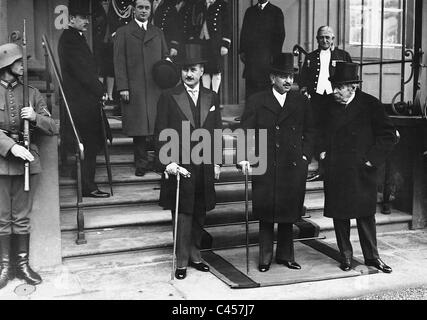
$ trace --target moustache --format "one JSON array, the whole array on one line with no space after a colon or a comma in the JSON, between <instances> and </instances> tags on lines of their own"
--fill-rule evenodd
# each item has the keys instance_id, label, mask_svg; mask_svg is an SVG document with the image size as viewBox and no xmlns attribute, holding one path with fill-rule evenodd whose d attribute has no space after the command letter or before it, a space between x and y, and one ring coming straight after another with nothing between
<instances>
[{"instance_id":1,"label":"moustache","mask_svg":"<svg viewBox=\"0 0 427 320\"><path fill-rule=\"evenodd\" d=\"M193 81L195 79L191 77L186 77L186 80L191 81Z\"/></svg>"}]
</instances>

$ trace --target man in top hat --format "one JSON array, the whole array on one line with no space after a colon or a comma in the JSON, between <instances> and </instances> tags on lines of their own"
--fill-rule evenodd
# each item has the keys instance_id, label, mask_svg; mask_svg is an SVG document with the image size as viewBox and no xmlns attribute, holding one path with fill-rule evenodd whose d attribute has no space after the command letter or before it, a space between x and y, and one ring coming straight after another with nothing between
<instances>
[{"instance_id":1,"label":"man in top hat","mask_svg":"<svg viewBox=\"0 0 427 320\"><path fill-rule=\"evenodd\" d=\"M82 1L74 0L69 2L69 28L64 30L60 37L58 44L58 51L65 94L76 127L84 146L84 159L82 163L82 189L84 197L101 198L107 198L111 194L99 190L95 182L96 164L96 157L98 153L104 145L100 102L104 94L104 89L103 84L99 81L96 62L84 35L87 30L89 11L89 1ZM66 121L66 127L67 137L71 136L72 129L69 121ZM74 140L66 145L74 146Z\"/></svg>"},{"instance_id":2,"label":"man in top hat","mask_svg":"<svg viewBox=\"0 0 427 320\"><path fill-rule=\"evenodd\" d=\"M114 43L114 61L117 89L120 93L122 101L122 110L123 130L125 134L133 138L134 150L135 176L144 176L152 164L148 156L149 142L153 135L157 110L157 102L161 93L161 89L154 80L152 74L153 66L160 60L165 58L168 54L168 47L163 32L157 27L149 23L151 12L151 0L136 0L134 4L135 19L117 30Z\"/></svg>"},{"instance_id":3,"label":"man in top hat","mask_svg":"<svg viewBox=\"0 0 427 320\"><path fill-rule=\"evenodd\" d=\"M295 261L293 241L293 223L299 219L303 210L308 166L312 153L314 134L314 129L311 109L308 99L297 91L291 91L295 73L294 62L294 57L292 53L282 53L274 57L270 70L270 79L272 87L265 91L254 94L248 99L242 117L241 124L244 129L267 129L267 171L262 175L252 176L252 197L253 213L259 220L259 272L268 272L273 256L274 224L278 223L277 247L275 258L276 262L292 269L301 269L300 265ZM248 162L244 161L239 164L246 170Z\"/></svg>"},{"instance_id":4,"label":"man in top hat","mask_svg":"<svg viewBox=\"0 0 427 320\"><path fill-rule=\"evenodd\" d=\"M28 284L35 285L41 283L42 279L29 265L30 221L34 195L37 187L37 174L41 172L41 166L38 147L39 134L52 135L57 133L56 125L49 112L45 101L37 88L29 87L29 107L23 107L23 84L21 80L24 71L23 64L23 54L22 49L18 44L8 43L0 46L0 289L6 286L7 282L15 277L25 280ZM23 145L23 128L24 120L29 120L31 130L30 147L28 151ZM24 161L30 161L30 191L24 191Z\"/></svg>"},{"instance_id":5,"label":"man in top hat","mask_svg":"<svg viewBox=\"0 0 427 320\"><path fill-rule=\"evenodd\" d=\"M328 26L321 26L317 32L318 49L308 54L305 59L301 72L301 76L299 83L301 92L309 95L310 97L316 128L320 127L321 114L326 104L328 104L333 92L331 83L328 78L333 75L337 61L353 62L352 61L349 53L343 50L337 48L334 44L335 37L333 29ZM308 177L307 181L318 181L323 179L322 161L319 161L319 167L317 171ZM319 140L315 144L316 154L318 155Z\"/></svg>"},{"instance_id":6,"label":"man in top hat","mask_svg":"<svg viewBox=\"0 0 427 320\"><path fill-rule=\"evenodd\" d=\"M251 94L269 89L270 85L269 70L272 58L282 52L282 48L285 38L285 34L284 15L281 9L267 0L258 0L257 4L248 8L245 13L240 38L240 46L239 50L240 58L245 66L243 76L246 81L246 100Z\"/></svg>"},{"instance_id":7,"label":"man in top hat","mask_svg":"<svg viewBox=\"0 0 427 320\"><path fill-rule=\"evenodd\" d=\"M361 91L358 86L360 82L358 75L358 64L338 62L334 76L330 78L333 88L333 101L325 107L322 113L322 122L321 157L325 165L324 189L325 195L324 215L333 219L337 242L342 258L341 269L347 271L351 269L353 251L350 241L350 219L356 219L360 242L366 265L373 266L388 274L393 270L380 259L377 247L375 218L377 199L377 171L391 152L396 141L395 129L384 108L380 101L374 97Z\"/></svg>"},{"instance_id":8,"label":"man in top hat","mask_svg":"<svg viewBox=\"0 0 427 320\"><path fill-rule=\"evenodd\" d=\"M214 129L221 129L222 125L219 98L215 92L205 88L200 83L206 61L201 53L203 48L198 44L186 44L183 58L180 62L182 83L177 86L162 93L158 103L158 110L156 122L156 139L159 170L170 175L169 180L162 176L160 196L160 204L163 208L172 210L173 221L175 221L174 215L178 214L177 251L177 268L175 273L176 279L185 279L188 265L202 272L209 271L209 267L202 262L200 253L202 234L206 213L215 207L215 196L214 179L219 179L220 165L214 165L212 158L198 162L193 158L192 150L199 141L190 141L190 135L197 129L203 129L209 133L210 137L214 138ZM161 136L164 129L172 130L179 135L179 142L171 147L179 148L178 157L169 159L166 155L169 149L166 141ZM179 213L174 213L176 194L176 175L180 172L191 177L181 177L179 200Z\"/></svg>"}]
</instances>

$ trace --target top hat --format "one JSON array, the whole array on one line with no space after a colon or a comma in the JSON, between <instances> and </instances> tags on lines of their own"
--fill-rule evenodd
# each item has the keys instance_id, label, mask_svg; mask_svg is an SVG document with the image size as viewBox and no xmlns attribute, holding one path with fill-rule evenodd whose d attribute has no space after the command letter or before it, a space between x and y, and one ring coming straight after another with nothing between
<instances>
[{"instance_id":1,"label":"top hat","mask_svg":"<svg viewBox=\"0 0 427 320\"><path fill-rule=\"evenodd\" d=\"M174 63L166 59L162 59L153 65L152 74L154 82L162 89L167 89L175 87L180 80L180 76L177 68Z\"/></svg>"},{"instance_id":2,"label":"top hat","mask_svg":"<svg viewBox=\"0 0 427 320\"><path fill-rule=\"evenodd\" d=\"M280 53L273 57L273 60L271 64L270 71L271 73L276 74L293 74L299 71L298 70L298 69L294 67L294 57L293 53Z\"/></svg>"},{"instance_id":3,"label":"top hat","mask_svg":"<svg viewBox=\"0 0 427 320\"><path fill-rule=\"evenodd\" d=\"M23 51L21 46L17 44L13 43L7 43L0 46L0 69L11 65L17 60L23 58Z\"/></svg>"},{"instance_id":4,"label":"top hat","mask_svg":"<svg viewBox=\"0 0 427 320\"><path fill-rule=\"evenodd\" d=\"M182 54L178 61L179 65L186 65L203 64L207 62L207 60L204 56L203 53L203 49L201 45L200 44L192 43L188 43L190 44L185 44Z\"/></svg>"},{"instance_id":5,"label":"top hat","mask_svg":"<svg viewBox=\"0 0 427 320\"><path fill-rule=\"evenodd\" d=\"M355 63L343 62L338 62L337 61L335 70L333 76L329 77L330 82L333 83L338 84L355 83L359 83L363 82L359 79L359 65Z\"/></svg>"},{"instance_id":6,"label":"top hat","mask_svg":"<svg viewBox=\"0 0 427 320\"><path fill-rule=\"evenodd\" d=\"M83 16L87 16L91 15L90 8L90 1L88 0L69 0L68 10L70 15L74 16L78 15Z\"/></svg>"}]
</instances>

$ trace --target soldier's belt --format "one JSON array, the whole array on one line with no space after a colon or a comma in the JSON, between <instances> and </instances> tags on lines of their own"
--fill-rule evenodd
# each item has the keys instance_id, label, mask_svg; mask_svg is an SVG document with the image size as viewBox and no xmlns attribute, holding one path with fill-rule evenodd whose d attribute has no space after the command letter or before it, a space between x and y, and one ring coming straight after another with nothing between
<instances>
[{"instance_id":1,"label":"soldier's belt","mask_svg":"<svg viewBox=\"0 0 427 320\"><path fill-rule=\"evenodd\" d=\"M17 143L20 144L24 144L23 133L21 132L17 133L13 133L6 130L0 129L0 131L1 131L6 134L6 135L12 139Z\"/></svg>"}]
</instances>

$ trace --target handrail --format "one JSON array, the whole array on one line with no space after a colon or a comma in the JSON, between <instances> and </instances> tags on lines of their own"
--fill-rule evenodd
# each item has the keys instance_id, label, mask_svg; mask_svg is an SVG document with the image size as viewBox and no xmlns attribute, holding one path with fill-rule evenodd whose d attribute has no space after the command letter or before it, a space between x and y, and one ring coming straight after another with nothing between
<instances>
[{"instance_id":1,"label":"handrail","mask_svg":"<svg viewBox=\"0 0 427 320\"><path fill-rule=\"evenodd\" d=\"M80 155L81 155L80 159L83 160L84 158L84 147L82 143L78 133L73 119L71 113L65 94L62 84L62 79L58 71L58 67L54 59L50 45L45 35L42 35L42 42L44 48L45 48L49 58L50 63L51 63L54 74L59 86L62 97L64 100L65 108L73 131L74 137L77 143Z\"/></svg>"},{"instance_id":2,"label":"handrail","mask_svg":"<svg viewBox=\"0 0 427 320\"><path fill-rule=\"evenodd\" d=\"M58 67L54 59L52 51L49 42L44 34L42 37L42 44L49 59L55 78L56 78L65 107L66 113L72 129L74 139L76 143L76 165L77 187L77 226L78 230L76 242L78 244L83 244L87 243L84 232L84 222L83 205L82 184L81 163L84 158L84 146L81 141L80 137L74 122L64 90L62 83L62 79L58 71Z\"/></svg>"}]
</instances>

